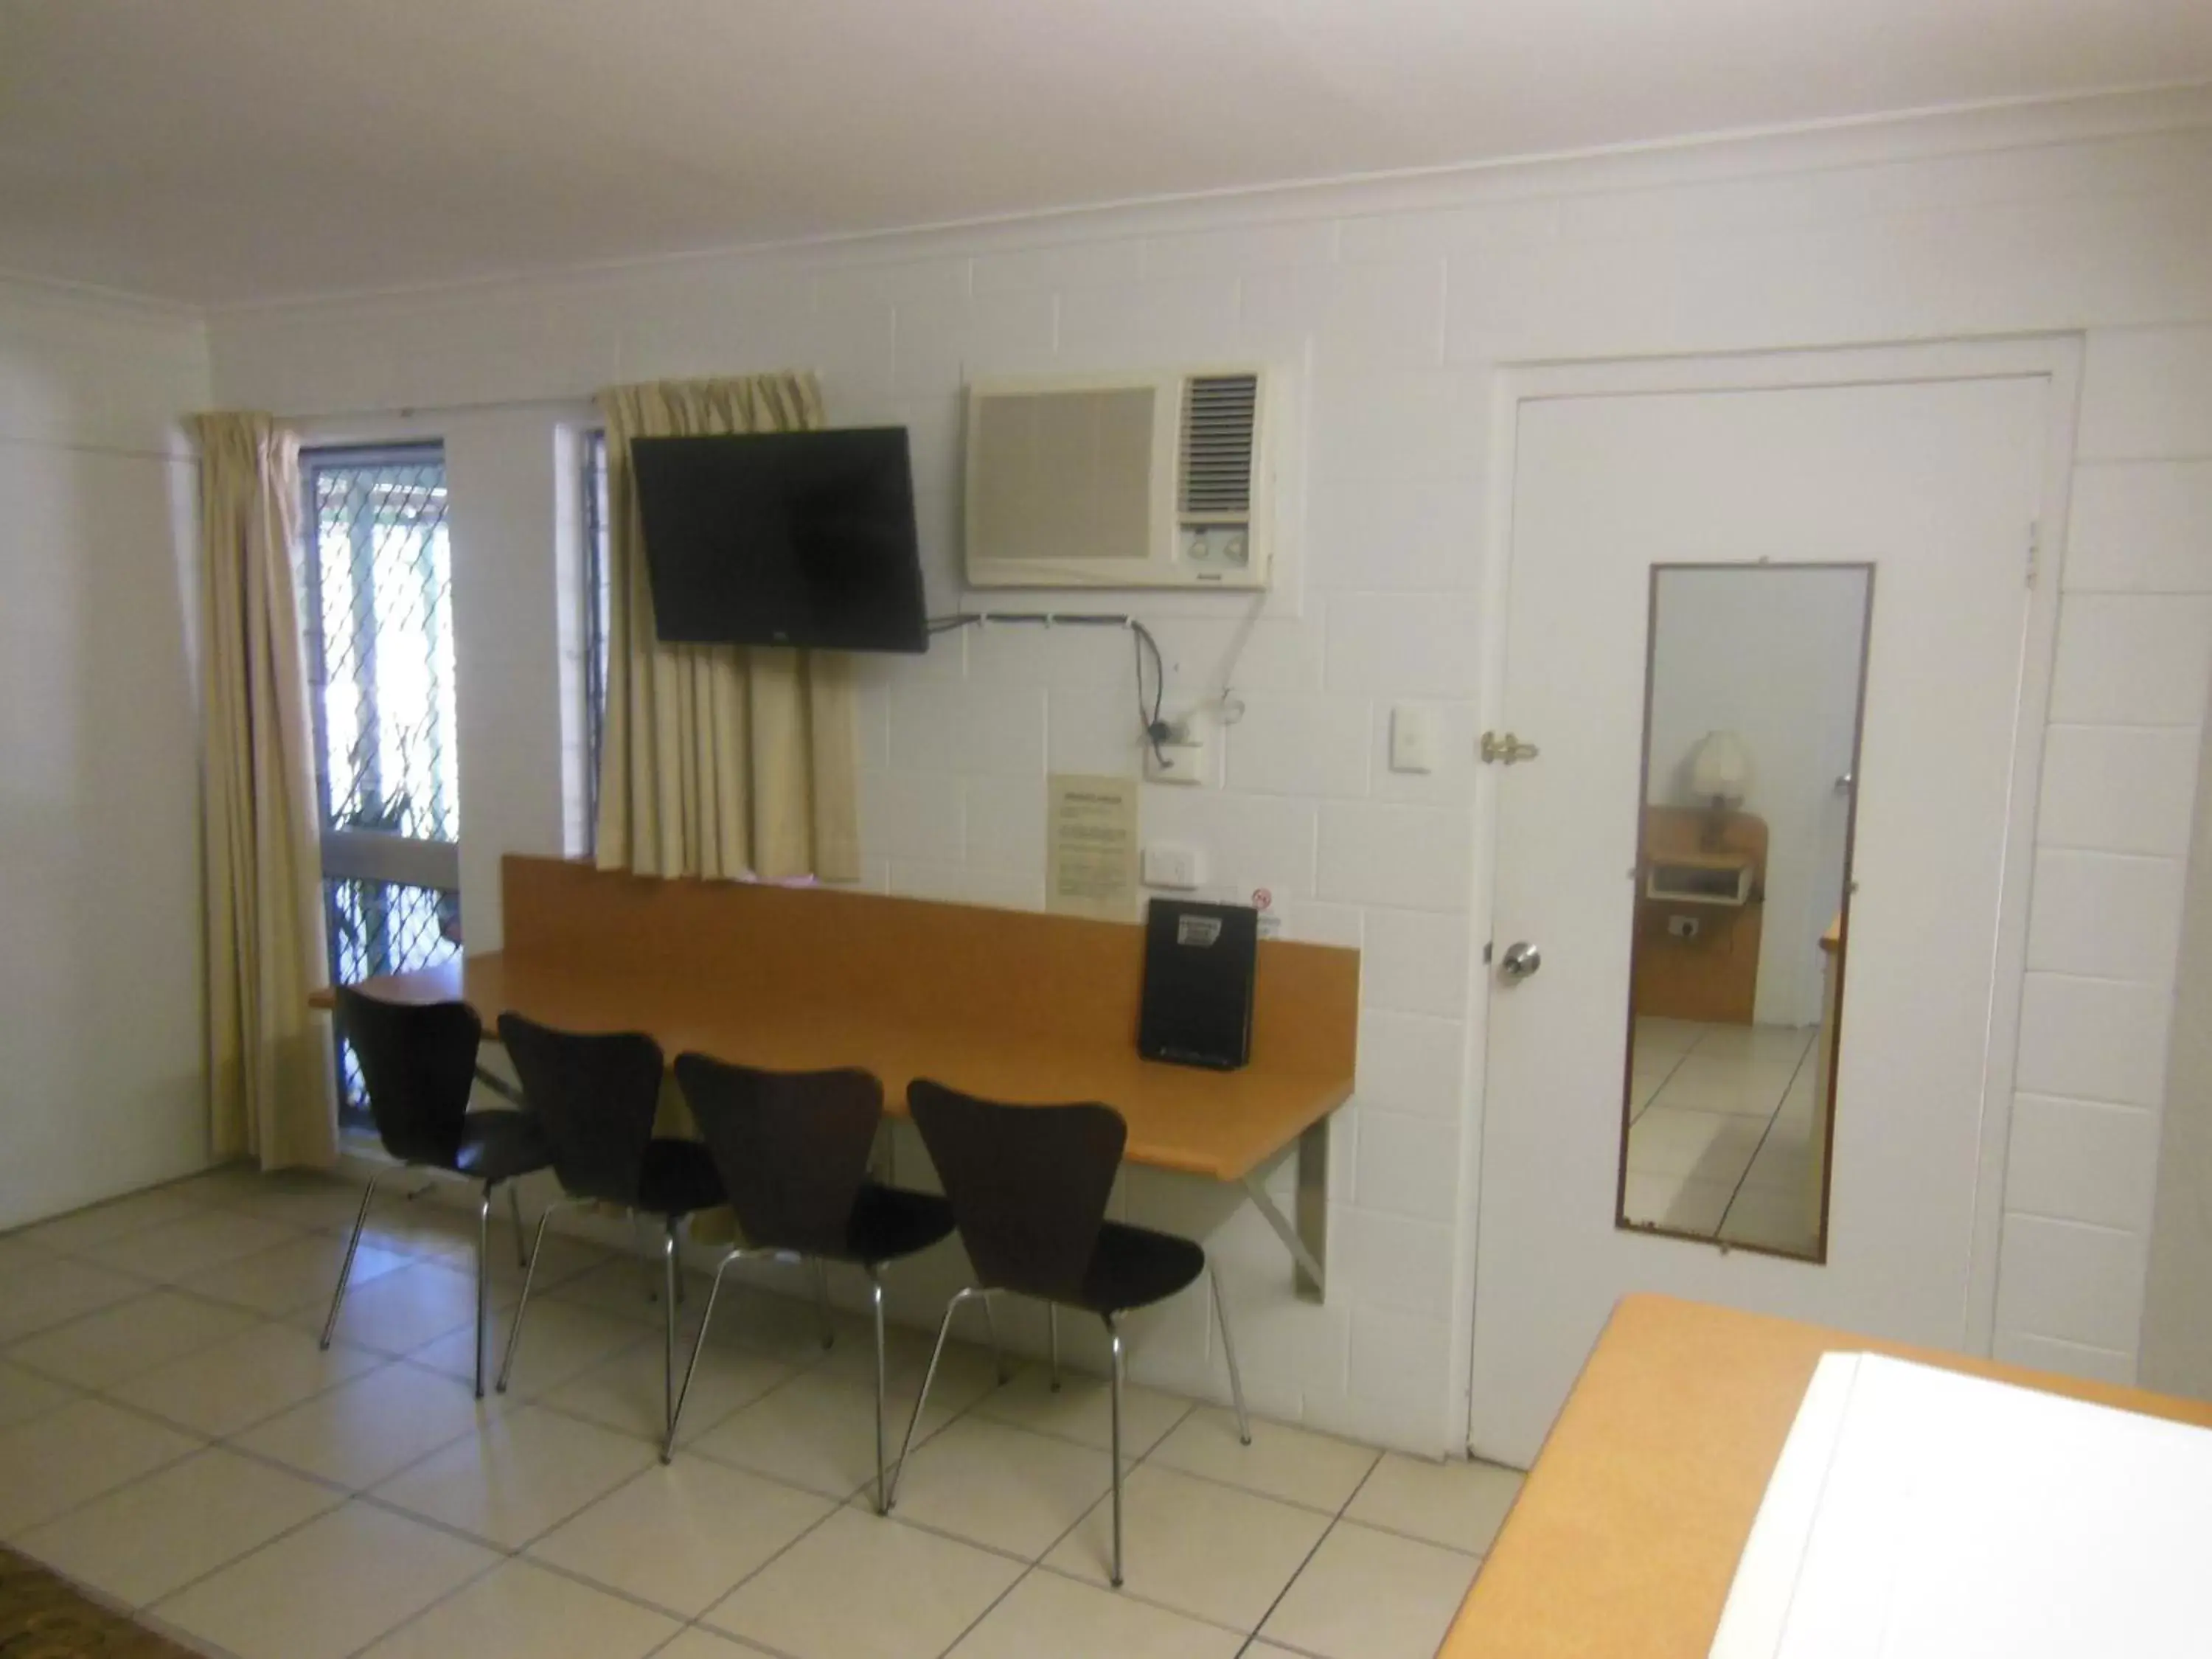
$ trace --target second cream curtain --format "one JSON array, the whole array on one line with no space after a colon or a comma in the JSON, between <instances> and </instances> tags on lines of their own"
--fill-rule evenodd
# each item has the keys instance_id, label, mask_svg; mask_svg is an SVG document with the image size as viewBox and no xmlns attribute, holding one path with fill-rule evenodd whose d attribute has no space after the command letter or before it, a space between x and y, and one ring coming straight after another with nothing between
<instances>
[{"instance_id":1,"label":"second cream curtain","mask_svg":"<svg viewBox=\"0 0 2212 1659\"><path fill-rule=\"evenodd\" d=\"M662 644L657 640L629 444L638 437L808 430L823 425L819 392L811 374L776 374L623 386L602 392L609 484L609 663L597 825L599 866L665 877L852 879L860 874L851 665L843 654L767 647Z\"/></svg>"}]
</instances>

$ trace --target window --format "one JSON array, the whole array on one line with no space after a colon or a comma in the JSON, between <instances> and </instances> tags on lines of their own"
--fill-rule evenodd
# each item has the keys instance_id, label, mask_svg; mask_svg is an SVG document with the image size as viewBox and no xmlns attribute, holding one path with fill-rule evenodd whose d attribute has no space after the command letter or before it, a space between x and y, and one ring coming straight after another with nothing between
<instances>
[{"instance_id":1,"label":"window","mask_svg":"<svg viewBox=\"0 0 2212 1659\"><path fill-rule=\"evenodd\" d=\"M595 851L600 764L609 665L610 596L607 458L605 430L596 429L585 433L580 449L581 473L580 495L582 505L582 590L579 597L582 623L583 683L586 749L584 848Z\"/></svg>"},{"instance_id":2,"label":"window","mask_svg":"<svg viewBox=\"0 0 2212 1659\"><path fill-rule=\"evenodd\" d=\"M441 446L307 450L301 459L305 499L299 577L307 659L330 974L338 984L432 965L458 954L462 941L457 858L460 823L447 488ZM338 1057L341 1116L359 1122L367 1104L357 1062L342 1040Z\"/></svg>"}]
</instances>

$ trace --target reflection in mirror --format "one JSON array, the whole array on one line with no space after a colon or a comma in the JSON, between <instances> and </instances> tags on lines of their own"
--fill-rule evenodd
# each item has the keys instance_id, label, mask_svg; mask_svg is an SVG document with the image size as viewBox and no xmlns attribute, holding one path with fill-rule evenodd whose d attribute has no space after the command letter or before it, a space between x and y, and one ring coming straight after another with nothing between
<instances>
[{"instance_id":1,"label":"reflection in mirror","mask_svg":"<svg viewBox=\"0 0 2212 1659\"><path fill-rule=\"evenodd\" d=\"M1830 1200L1826 1181L1850 885L1850 854L1872 574L1870 565L1654 567L1619 1224L1824 1261Z\"/></svg>"}]
</instances>

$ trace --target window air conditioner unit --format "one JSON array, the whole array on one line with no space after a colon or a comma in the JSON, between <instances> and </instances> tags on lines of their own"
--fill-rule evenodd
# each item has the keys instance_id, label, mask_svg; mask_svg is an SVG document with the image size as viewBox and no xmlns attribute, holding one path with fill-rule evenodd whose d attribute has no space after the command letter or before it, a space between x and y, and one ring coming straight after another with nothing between
<instances>
[{"instance_id":1,"label":"window air conditioner unit","mask_svg":"<svg viewBox=\"0 0 2212 1659\"><path fill-rule=\"evenodd\" d=\"M977 587L1266 587L1272 544L1270 374L1261 368L1235 367L1151 374L976 381L967 387L965 562L968 583Z\"/></svg>"}]
</instances>

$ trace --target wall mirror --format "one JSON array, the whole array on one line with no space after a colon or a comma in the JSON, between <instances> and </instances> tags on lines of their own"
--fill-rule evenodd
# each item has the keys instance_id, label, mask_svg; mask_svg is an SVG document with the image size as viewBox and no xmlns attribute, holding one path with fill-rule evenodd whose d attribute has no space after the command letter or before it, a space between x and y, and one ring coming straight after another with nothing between
<instances>
[{"instance_id":1,"label":"wall mirror","mask_svg":"<svg viewBox=\"0 0 2212 1659\"><path fill-rule=\"evenodd\" d=\"M1652 568L1643 767L1617 1224L1809 1260L1824 1261L1831 1200L1827 1172L1835 1110L1832 1083L1842 1034L1842 973L1848 947L1851 838L1874 569L1870 565L1675 565Z\"/></svg>"}]
</instances>

